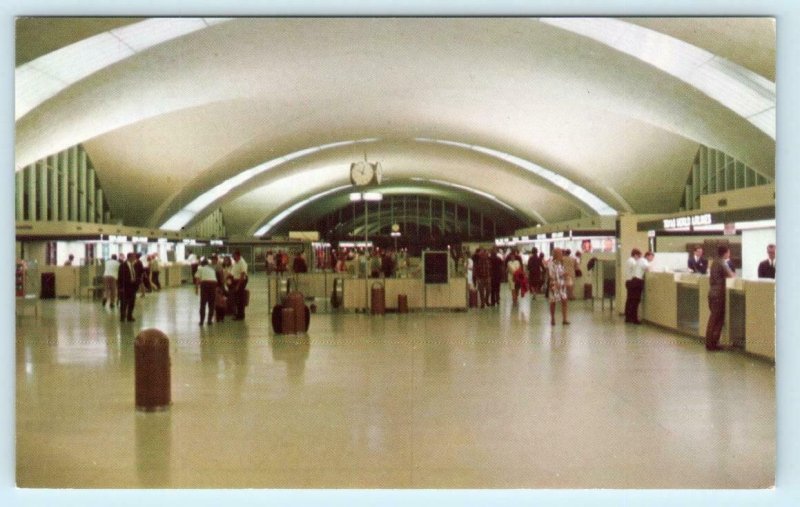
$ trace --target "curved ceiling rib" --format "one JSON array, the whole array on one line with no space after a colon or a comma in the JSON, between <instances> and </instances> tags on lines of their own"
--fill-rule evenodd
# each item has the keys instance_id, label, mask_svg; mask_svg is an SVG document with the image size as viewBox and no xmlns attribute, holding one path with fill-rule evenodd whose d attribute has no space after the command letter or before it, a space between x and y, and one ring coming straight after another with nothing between
<instances>
[{"instance_id":1,"label":"curved ceiling rib","mask_svg":"<svg viewBox=\"0 0 800 507\"><path fill-rule=\"evenodd\" d=\"M480 146L444 140L417 138L416 141L442 144L472 150L510 163L531 172L555 185L589 206L599 215L615 216L618 212L596 196L572 181L556 173L531 162L507 153Z\"/></svg>"},{"instance_id":2,"label":"curved ceiling rib","mask_svg":"<svg viewBox=\"0 0 800 507\"><path fill-rule=\"evenodd\" d=\"M156 45L199 30L230 20L232 18L153 18L105 32L64 47L15 68L15 120L19 119L42 103L78 81L92 74Z\"/></svg>"},{"instance_id":3,"label":"curved ceiling rib","mask_svg":"<svg viewBox=\"0 0 800 507\"><path fill-rule=\"evenodd\" d=\"M306 148L268 161L243 171L208 190L193 200L160 225L161 229L177 231L184 227L199 215L222 198L232 190L240 188L258 175L287 162L297 160L303 157L329 149L356 144L376 142L377 138L344 141ZM523 169L545 180L564 191L573 198L595 211L598 215L615 216L617 212L598 197L572 181L556 173L521 158L489 148L452 141L418 138L414 142L438 144L475 151ZM533 213L542 224L547 222L539 213ZM469 189L473 193L478 193L478 189ZM500 202L496 197L492 196L493 200ZM454 183L444 183L450 185Z\"/></svg>"},{"instance_id":4,"label":"curved ceiling rib","mask_svg":"<svg viewBox=\"0 0 800 507\"><path fill-rule=\"evenodd\" d=\"M775 83L739 65L693 45L656 31L621 20L609 18L539 18L541 22L590 38L647 63L692 86L747 120L774 140L776 136L776 90Z\"/></svg>"},{"instance_id":5,"label":"curved ceiling rib","mask_svg":"<svg viewBox=\"0 0 800 507\"><path fill-rule=\"evenodd\" d=\"M177 231L181 229L199 214L232 190L240 187L255 177L271 169L287 162L301 158L308 155L329 149L356 144L375 142L376 138L337 142L302 149L268 161L239 173L235 176L226 180L200 195L166 221L160 225L160 229Z\"/></svg>"},{"instance_id":6,"label":"curved ceiling rib","mask_svg":"<svg viewBox=\"0 0 800 507\"><path fill-rule=\"evenodd\" d=\"M282 211L270 217L266 217L260 221L255 227L267 220L267 223L259 227L253 234L253 236L260 237L268 233L281 222L286 219L294 212L324 197L329 196L337 192L353 188L350 184L333 188L313 195L305 198L287 207ZM411 178L412 182L423 183L428 182L437 185L456 189L487 200L513 212L518 210L497 198L497 197L477 189L464 185L437 179ZM539 213L532 211L530 213L537 217L543 225L546 222Z\"/></svg>"}]
</instances>

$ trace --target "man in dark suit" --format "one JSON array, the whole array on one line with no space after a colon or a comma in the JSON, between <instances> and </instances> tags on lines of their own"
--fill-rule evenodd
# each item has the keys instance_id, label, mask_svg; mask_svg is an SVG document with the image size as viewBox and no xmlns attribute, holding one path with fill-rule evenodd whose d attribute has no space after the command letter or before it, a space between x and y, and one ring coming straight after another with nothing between
<instances>
[{"instance_id":1,"label":"man in dark suit","mask_svg":"<svg viewBox=\"0 0 800 507\"><path fill-rule=\"evenodd\" d=\"M498 255L497 248L492 248L489 255L491 276L490 281L490 298L489 306L500 305L500 285L504 277L504 270L505 268L503 260Z\"/></svg>"},{"instance_id":2,"label":"man in dark suit","mask_svg":"<svg viewBox=\"0 0 800 507\"><path fill-rule=\"evenodd\" d=\"M703 247L697 246L692 254L689 255L688 263L687 264L690 271L700 274L706 274L708 267L708 263L707 259L703 255Z\"/></svg>"},{"instance_id":3,"label":"man in dark suit","mask_svg":"<svg viewBox=\"0 0 800 507\"><path fill-rule=\"evenodd\" d=\"M136 257L134 253L128 253L127 258L124 262L120 263L117 280L120 304L120 322L127 320L131 322L135 320L132 315L135 304L139 278L138 278L135 267Z\"/></svg>"},{"instance_id":4,"label":"man in dark suit","mask_svg":"<svg viewBox=\"0 0 800 507\"><path fill-rule=\"evenodd\" d=\"M769 278L774 279L776 273L775 260L776 248L774 244L769 244L767 247L767 252L768 258L761 262L758 267L758 278Z\"/></svg>"}]
</instances>

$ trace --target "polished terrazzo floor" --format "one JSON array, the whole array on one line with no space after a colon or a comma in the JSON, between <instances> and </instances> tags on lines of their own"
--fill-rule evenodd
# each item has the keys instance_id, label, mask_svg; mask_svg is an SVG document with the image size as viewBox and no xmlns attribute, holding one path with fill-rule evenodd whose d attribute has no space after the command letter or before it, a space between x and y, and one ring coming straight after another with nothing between
<instances>
[{"instance_id":1,"label":"polished terrazzo floor","mask_svg":"<svg viewBox=\"0 0 800 507\"><path fill-rule=\"evenodd\" d=\"M626 326L619 317L583 301L571 303L571 326L550 326L545 301L524 299L519 308L510 308L507 297L500 308L459 312L433 312L379 317L350 313L314 315L308 336L276 336L270 331L263 276L250 282L252 301L246 320L198 327L197 298L190 287L173 288L138 300L134 323L119 323L116 314L87 299L43 301L40 316L17 316L16 431L17 484L21 487L80 488L764 488L774 485L775 451L775 372L772 364L735 352L707 354L700 342L649 326ZM173 406L163 413L142 413L134 409L134 336L144 327L160 328L170 339Z\"/></svg>"}]
</instances>

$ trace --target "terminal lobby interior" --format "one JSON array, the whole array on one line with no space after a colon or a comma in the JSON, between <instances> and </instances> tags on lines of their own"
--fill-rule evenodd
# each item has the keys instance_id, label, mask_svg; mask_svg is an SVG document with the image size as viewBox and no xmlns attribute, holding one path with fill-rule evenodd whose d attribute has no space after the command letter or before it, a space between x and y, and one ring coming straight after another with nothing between
<instances>
[{"instance_id":1,"label":"terminal lobby interior","mask_svg":"<svg viewBox=\"0 0 800 507\"><path fill-rule=\"evenodd\" d=\"M774 18L112 18L18 18L15 36L15 180L16 256L27 270L16 297L14 418L16 483L19 488L580 489L770 489L776 481L776 353L775 282L755 276L768 244L776 243L776 26ZM583 276L569 305L569 325L551 324L547 298L530 292L513 305L508 282L501 285L499 306L471 307L463 250L480 246L540 250L549 259L553 246L583 250ZM240 249L249 267L246 318L198 326L198 301L186 257ZM137 297L133 322L119 322L119 309L101 304L96 289L102 259L136 250L162 259L162 289ZM686 272L688 246L730 244L738 277L730 282L722 353L704 349L709 276ZM168 336L172 402L165 411L137 411L134 401L136 336L151 327ZM372 245L403 256L405 269L389 277L335 270L325 261L343 245ZM656 253L639 312L643 325L625 323L625 263L633 248ZM314 306L307 333L281 334L272 327L273 308L293 286ZM278 275L264 271L269 249L306 252L310 273ZM449 252L445 283L428 283L425 251ZM386 313L376 315L375 284L384 290ZM402 312L398 294L409 297L410 312ZM353 168L373 172L363 182Z\"/></svg>"}]
</instances>

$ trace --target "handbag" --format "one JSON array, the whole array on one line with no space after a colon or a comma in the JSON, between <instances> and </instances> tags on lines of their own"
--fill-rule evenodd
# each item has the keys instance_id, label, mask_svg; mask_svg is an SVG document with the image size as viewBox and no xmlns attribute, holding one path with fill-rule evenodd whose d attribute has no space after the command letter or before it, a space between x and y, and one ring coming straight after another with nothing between
<instances>
[{"instance_id":1,"label":"handbag","mask_svg":"<svg viewBox=\"0 0 800 507\"><path fill-rule=\"evenodd\" d=\"M215 307L219 308L223 308L227 307L227 297L220 291L218 291L215 297Z\"/></svg>"}]
</instances>

